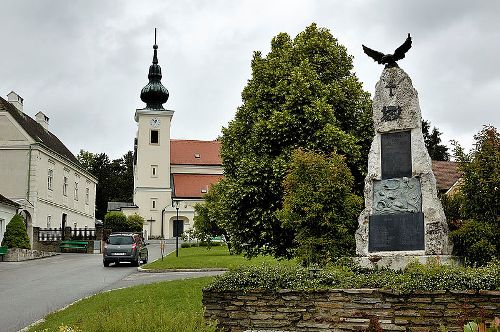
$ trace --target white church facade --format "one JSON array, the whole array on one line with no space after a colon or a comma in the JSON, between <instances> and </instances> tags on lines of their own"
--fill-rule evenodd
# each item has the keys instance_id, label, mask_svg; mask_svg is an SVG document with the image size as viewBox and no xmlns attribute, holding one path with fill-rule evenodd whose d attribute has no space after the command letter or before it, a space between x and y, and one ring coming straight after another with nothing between
<instances>
[{"instance_id":1,"label":"white church facade","mask_svg":"<svg viewBox=\"0 0 500 332\"><path fill-rule=\"evenodd\" d=\"M137 124L137 133L134 143L134 182L133 205L118 208L127 215L137 213L145 219L144 232L147 237L164 238L171 238L193 227L194 209L195 204L203 202L203 196L208 190L210 186L220 180L223 176L220 155L220 143L216 141L178 140L172 139L170 133L172 119L175 112L164 108L163 104L167 102L169 95L168 91L161 83L161 69L158 64L157 51L158 47L155 43L153 61L149 69L149 82L141 91L141 100L146 103L146 107L135 111L134 119Z\"/></svg>"}]
</instances>

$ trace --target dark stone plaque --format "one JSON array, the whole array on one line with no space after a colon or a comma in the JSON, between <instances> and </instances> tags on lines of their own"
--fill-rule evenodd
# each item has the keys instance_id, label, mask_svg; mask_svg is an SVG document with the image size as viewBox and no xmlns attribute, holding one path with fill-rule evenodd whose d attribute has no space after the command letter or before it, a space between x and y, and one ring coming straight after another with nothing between
<instances>
[{"instance_id":1,"label":"dark stone plaque","mask_svg":"<svg viewBox=\"0 0 500 332\"><path fill-rule=\"evenodd\" d=\"M369 221L369 241L368 252L387 251L400 251L425 250L424 237L424 223L423 212L419 213L394 214L390 215L371 215Z\"/></svg>"},{"instance_id":2,"label":"dark stone plaque","mask_svg":"<svg viewBox=\"0 0 500 332\"><path fill-rule=\"evenodd\" d=\"M399 178L412 176L411 144L411 131L404 131L400 132L381 134L381 155L382 179Z\"/></svg>"}]
</instances>

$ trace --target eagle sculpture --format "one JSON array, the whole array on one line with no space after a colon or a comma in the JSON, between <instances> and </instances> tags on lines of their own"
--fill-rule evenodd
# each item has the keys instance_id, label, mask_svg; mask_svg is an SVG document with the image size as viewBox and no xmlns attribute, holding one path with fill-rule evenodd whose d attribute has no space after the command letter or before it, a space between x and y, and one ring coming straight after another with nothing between
<instances>
[{"instance_id":1,"label":"eagle sculpture","mask_svg":"<svg viewBox=\"0 0 500 332\"><path fill-rule=\"evenodd\" d=\"M405 53L410 49L412 44L412 40L410 35L408 32L408 36L404 43L395 50L393 54L384 54L378 51L369 48L362 44L364 53L372 58L380 64L385 64L385 68L398 67L396 61L403 59L405 57Z\"/></svg>"}]
</instances>

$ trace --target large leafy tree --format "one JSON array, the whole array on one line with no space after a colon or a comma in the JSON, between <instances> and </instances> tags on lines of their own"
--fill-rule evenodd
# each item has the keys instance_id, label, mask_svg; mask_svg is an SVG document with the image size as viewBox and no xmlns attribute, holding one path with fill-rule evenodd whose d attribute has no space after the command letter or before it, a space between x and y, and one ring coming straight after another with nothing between
<instances>
[{"instance_id":1,"label":"large leafy tree","mask_svg":"<svg viewBox=\"0 0 500 332\"><path fill-rule=\"evenodd\" d=\"M319 28L313 23L292 40L288 34L280 33L271 41L271 51L265 56L255 51L251 65L252 76L242 93L243 104L238 108L235 117L223 131L221 152L225 177L218 204L212 208L218 209L226 222L224 226L236 251L251 256L263 251L278 256L289 256L289 249L293 244L293 232L282 226L275 213L282 208L283 196L283 180L288 170L292 151L297 148L328 153L335 151L344 156L357 184L357 190L361 191L366 165L366 160L373 133L371 117L371 103L369 94L362 89L362 85L352 71L352 58L327 29Z\"/></svg>"},{"instance_id":2,"label":"large leafy tree","mask_svg":"<svg viewBox=\"0 0 500 332\"><path fill-rule=\"evenodd\" d=\"M442 134L437 127L433 127L431 131L431 125L430 121L424 120L422 122L422 131L425 145L432 160L447 161L451 158L448 152L448 146L441 144L441 136Z\"/></svg>"},{"instance_id":3,"label":"large leafy tree","mask_svg":"<svg viewBox=\"0 0 500 332\"><path fill-rule=\"evenodd\" d=\"M363 201L361 197L352 192L354 179L342 156L332 153L329 157L321 154L296 150L293 154L289 174L285 177L284 186L285 191L283 207L279 214L279 218L285 228L292 230L294 234L293 247L290 248L294 256L300 258L305 265L314 264L322 265L344 256L350 256L355 254L355 243L354 236L357 226L357 217L361 210Z\"/></svg>"},{"instance_id":4,"label":"large leafy tree","mask_svg":"<svg viewBox=\"0 0 500 332\"><path fill-rule=\"evenodd\" d=\"M105 153L94 153L82 150L76 157L84 169L96 177L98 181L96 192L96 219L103 220L107 210L107 203L110 201L132 202L133 197L133 155L131 151L127 152L123 157L111 161Z\"/></svg>"}]
</instances>

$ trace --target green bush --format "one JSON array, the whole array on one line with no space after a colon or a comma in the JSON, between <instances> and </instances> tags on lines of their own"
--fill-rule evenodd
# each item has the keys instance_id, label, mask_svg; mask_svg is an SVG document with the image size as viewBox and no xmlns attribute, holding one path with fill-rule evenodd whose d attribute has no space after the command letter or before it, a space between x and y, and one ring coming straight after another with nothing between
<instances>
[{"instance_id":1,"label":"green bush","mask_svg":"<svg viewBox=\"0 0 500 332\"><path fill-rule=\"evenodd\" d=\"M3 240L1 245L11 248L31 249L30 241L27 232L25 224L24 219L20 214L16 214L7 225Z\"/></svg>"},{"instance_id":2,"label":"green bush","mask_svg":"<svg viewBox=\"0 0 500 332\"><path fill-rule=\"evenodd\" d=\"M115 211L111 211L106 214L104 218L103 227L106 229L110 229L114 232L128 232L127 217L121 212Z\"/></svg>"},{"instance_id":3,"label":"green bush","mask_svg":"<svg viewBox=\"0 0 500 332\"><path fill-rule=\"evenodd\" d=\"M500 256L500 230L489 223L473 220L467 220L462 224L460 228L450 233L450 238L453 242L455 255L463 257L465 260L466 265L471 265L484 266L495 257Z\"/></svg>"},{"instance_id":4,"label":"green bush","mask_svg":"<svg viewBox=\"0 0 500 332\"><path fill-rule=\"evenodd\" d=\"M500 290L500 261L494 261L484 267L476 268L457 266L449 266L432 264L424 265L417 263L410 264L404 271L382 270L368 270L355 267L339 266L330 266L318 272L314 278L310 278L310 272L307 268L294 266L271 266L267 265L248 267L242 267L232 270L225 274L216 278L209 288L215 290L236 290L265 289L269 290L286 289L302 290L313 289L364 288L381 288L403 293L412 293L416 291L451 290Z\"/></svg>"},{"instance_id":5,"label":"green bush","mask_svg":"<svg viewBox=\"0 0 500 332\"><path fill-rule=\"evenodd\" d=\"M143 217L142 217L136 213L135 214L128 216L126 222L128 229L128 231L133 232L142 233L143 229L144 222L145 222Z\"/></svg>"}]
</instances>

